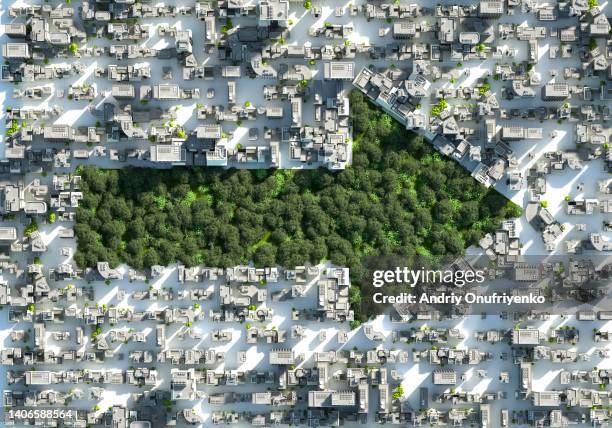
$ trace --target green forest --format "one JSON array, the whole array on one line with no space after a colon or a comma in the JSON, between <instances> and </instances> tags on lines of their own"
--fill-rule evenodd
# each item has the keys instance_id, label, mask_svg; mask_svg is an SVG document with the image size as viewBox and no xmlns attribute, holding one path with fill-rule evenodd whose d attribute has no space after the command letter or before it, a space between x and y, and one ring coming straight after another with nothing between
<instances>
[{"instance_id":1,"label":"green forest","mask_svg":"<svg viewBox=\"0 0 612 428\"><path fill-rule=\"evenodd\" d=\"M338 265L349 266L356 281L366 274L365 258L375 256L430 257L461 254L468 245L475 244L482 235L499 227L503 219L520 215L520 209L494 190L482 186L454 161L442 158L423 138L405 130L388 115L373 107L360 92L353 91L350 99L354 132L353 165L342 171L332 172L325 169L309 170L246 170L211 168L175 168L168 170L129 168L110 170L87 167L80 169L84 197L78 209L75 230L78 242L75 260L80 267L93 266L99 261L109 261L112 266L125 262L137 269L159 264L166 265L178 261L189 266L199 264L226 267L253 261L256 266L279 265L289 267L328 260Z\"/></svg>"}]
</instances>

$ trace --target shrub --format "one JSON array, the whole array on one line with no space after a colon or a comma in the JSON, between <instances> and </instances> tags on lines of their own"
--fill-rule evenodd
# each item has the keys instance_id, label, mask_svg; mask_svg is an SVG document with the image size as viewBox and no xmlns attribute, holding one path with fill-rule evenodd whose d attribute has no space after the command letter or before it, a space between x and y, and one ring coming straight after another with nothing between
<instances>
[{"instance_id":1,"label":"shrub","mask_svg":"<svg viewBox=\"0 0 612 428\"><path fill-rule=\"evenodd\" d=\"M431 109L431 115L435 117L438 117L441 113L442 111L448 107L448 102L444 99L440 99L436 105Z\"/></svg>"},{"instance_id":2,"label":"shrub","mask_svg":"<svg viewBox=\"0 0 612 428\"><path fill-rule=\"evenodd\" d=\"M394 400L400 399L404 394L404 390L402 384L398 385L393 394L393 396L392 396Z\"/></svg>"},{"instance_id":3,"label":"shrub","mask_svg":"<svg viewBox=\"0 0 612 428\"><path fill-rule=\"evenodd\" d=\"M9 128L7 128L6 132L6 136L9 137L13 136L13 135L19 131L19 125L17 121L16 120L12 120Z\"/></svg>"},{"instance_id":4,"label":"shrub","mask_svg":"<svg viewBox=\"0 0 612 428\"><path fill-rule=\"evenodd\" d=\"M31 236L33 232L38 231L38 225L35 219L32 219L31 223L24 229L24 236L29 237Z\"/></svg>"},{"instance_id":5,"label":"shrub","mask_svg":"<svg viewBox=\"0 0 612 428\"><path fill-rule=\"evenodd\" d=\"M485 79L484 83L480 86L478 90L480 95L482 96L486 94L491 88L491 86L486 79Z\"/></svg>"}]
</instances>

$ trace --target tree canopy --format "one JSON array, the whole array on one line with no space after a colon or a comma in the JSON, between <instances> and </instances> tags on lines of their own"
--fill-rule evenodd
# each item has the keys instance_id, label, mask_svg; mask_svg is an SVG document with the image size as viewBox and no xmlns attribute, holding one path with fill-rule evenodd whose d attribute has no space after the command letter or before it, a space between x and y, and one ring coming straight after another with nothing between
<instances>
[{"instance_id":1,"label":"tree canopy","mask_svg":"<svg viewBox=\"0 0 612 428\"><path fill-rule=\"evenodd\" d=\"M188 266L199 264L226 267L252 261L258 266L280 265L287 267L327 260L351 268L352 278L361 278L366 272L363 261L368 256L460 255L469 244L475 244L482 235L499 227L502 219L520 215L520 209L494 190L483 187L455 162L443 158L421 137L405 130L388 115L372 107L358 91L351 94L352 118L354 133L352 166L342 171L314 170L246 170L210 168L175 168L167 170L132 168L105 170L89 166L80 169L84 197L78 209L75 230L79 246L74 259L80 267L93 266L99 261L108 261L112 266L124 262L135 268L165 265L179 261Z\"/></svg>"}]
</instances>

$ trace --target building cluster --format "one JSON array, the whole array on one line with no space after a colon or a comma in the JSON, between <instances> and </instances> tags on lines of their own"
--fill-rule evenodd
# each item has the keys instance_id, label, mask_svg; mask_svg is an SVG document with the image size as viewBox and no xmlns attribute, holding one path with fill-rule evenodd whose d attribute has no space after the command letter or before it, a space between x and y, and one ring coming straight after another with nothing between
<instances>
[{"instance_id":1,"label":"building cluster","mask_svg":"<svg viewBox=\"0 0 612 428\"><path fill-rule=\"evenodd\" d=\"M424 24L413 21L394 22L393 37L402 42L382 49L385 56L396 61L409 60L407 67L365 67L357 75L352 84L390 115L408 128L420 132L430 140L438 151L456 160L472 172L472 176L487 187L516 172L519 163L509 143L518 141L526 145L555 135L546 136L542 123L551 120L571 122L578 147L585 146L580 155L586 159L603 158L610 167L610 128L605 125L610 118L609 100L612 73L609 33L611 28L608 17L597 7L585 8L581 2L574 1L545 6L530 2L508 2L497 0L482 0L469 6L439 5L430 10L414 6L402 16L402 6L381 5L381 17L401 18L433 16L436 24ZM551 64L557 58L580 58L579 67L565 67L562 72L552 68L545 77L534 68L540 58L538 39L546 39L557 45L549 49ZM483 76L476 79L463 79L471 74L464 62L478 59L496 61L494 66ZM498 22L501 16L520 14L535 15L541 26L518 25ZM524 62L501 63L508 57L515 57L520 49L529 52ZM501 45L498 41L513 42L511 47ZM468 85L457 84L460 79L472 82ZM515 185L517 191L523 183L520 179ZM449 85L435 85L439 81L447 81ZM575 151L567 156L577 158ZM388 13L396 8L397 14Z\"/></svg>"},{"instance_id":2,"label":"building cluster","mask_svg":"<svg viewBox=\"0 0 612 428\"><path fill-rule=\"evenodd\" d=\"M529 201L525 210L526 220L537 230L541 232L543 241L549 251L553 251L556 246L555 242L564 231L566 226L555 219L548 209L547 202L543 196L547 190L547 183L546 176L565 169L580 170L584 167L576 152L557 152L546 152L528 172L527 180ZM597 197L573 199L569 194L564 197L564 206L565 214L571 218L581 219L575 216L593 216L600 213L603 219L594 230L589 230L584 239L568 239L563 242L565 251L569 254L582 253L585 249L600 252L608 252L612 250L612 243L603 237L611 231L609 218L612 213L612 201L609 197L609 180L601 180L596 183L580 183L577 189ZM582 222L574 224L578 231L587 231L587 224Z\"/></svg>"},{"instance_id":3,"label":"building cluster","mask_svg":"<svg viewBox=\"0 0 612 428\"><path fill-rule=\"evenodd\" d=\"M347 268L299 267L290 270L275 268L258 269L242 266L229 269L179 266L174 273L180 289L150 287L147 291L118 290L117 299L165 302L164 308L138 311L130 306L98 303L93 286L74 287L71 283L59 288L48 285L55 282L55 269L44 272L38 264L28 266L26 285L0 283L0 306L7 307L9 323L20 327L11 329L10 346L2 347L1 364L6 367L5 425L26 423L47 426L51 421L46 418L12 416L22 409L60 405L76 409L64 426L99 426L130 427L139 422L156 426L192 425L203 423L203 418L189 409L170 410L177 401L205 398L203 387L254 385L274 386L274 391L252 393L230 392L206 394L206 399L214 406L236 402L247 402L261 406L294 406L297 402L297 388L318 385L319 389L329 390L332 377L329 365L337 362L335 352L315 354L316 366L312 368L296 368L305 359L283 342L305 336L305 322L344 324L354 318L349 303L349 273ZM269 344L267 372L261 368L241 369L249 360L246 350L231 353L236 367L226 366L226 352L213 349L196 349L186 344L203 340L203 334L195 327L204 319L213 326L208 338L213 345L231 342L236 333L229 327L234 323L244 324L246 335L241 335L244 344ZM80 400L98 401L104 397L104 388L122 386L145 389L131 395L135 409L118 406L88 411L79 406ZM75 273L65 280L73 281L122 281L124 273L100 262L97 268ZM259 327L274 316L274 302L287 300L303 309L291 309L291 331L275 327ZM156 266L145 272L129 270L128 281L153 282L165 276L167 268ZM295 416L274 412L251 415L253 425L263 418L267 421ZM315 306L304 305L307 288L315 291ZM216 424L232 415L214 411L212 419ZM356 363L365 362L363 355L349 356L348 350L341 360L356 359ZM388 353L374 354L366 360L387 359ZM16 266L6 263L2 270L16 274ZM159 388L163 375L160 370L169 375L169 383ZM347 343L347 332L338 332L338 340ZM331 404L312 404L318 413ZM202 306L214 297L218 300L205 311ZM118 368L125 359L132 365L128 369ZM325 341L325 334L321 332L318 340ZM63 384L70 386L69 392L64 392ZM155 325L153 333L145 325ZM268 297L268 288L275 289Z\"/></svg>"},{"instance_id":4,"label":"building cluster","mask_svg":"<svg viewBox=\"0 0 612 428\"><path fill-rule=\"evenodd\" d=\"M12 97L17 100L51 100L51 108L45 109L7 106L8 147L16 149L8 159L11 164L31 164L32 156L49 149L54 153L63 151L67 158L85 159L90 156L101 156L112 161L141 163L149 166L168 167L177 165L269 167L322 166L332 169L343 169L350 159L349 101L341 82L353 80L355 64L348 61L337 61L345 56L329 47L284 46L290 35L289 3L285 1L262 2L256 6L244 2L200 3L188 7L160 6L136 3L82 1L78 7L70 4L55 6L49 4L8 7L11 24L4 25L9 40L2 44L2 81L16 83ZM46 124L43 119L55 120L65 111L60 105L78 105L79 101L90 102L90 123L79 126ZM194 20L203 30L196 33L202 39L195 41L192 29L181 30L166 24L156 25L153 18L176 19L177 15ZM96 61L92 79L79 79L65 88L52 88L48 83L61 78L73 79L86 73L86 62ZM186 102L196 103L187 117L190 126L178 123L175 112ZM160 49L138 45L153 37L166 41L168 46ZM254 78L267 79L257 95L250 86ZM316 63L322 60L324 75L316 75ZM100 47L88 41L107 38ZM242 143L242 128L247 128L248 138ZM214 85L203 92L201 83ZM69 149L53 143L69 143ZM204 55L213 61L197 60ZM55 63L58 58L69 63Z\"/></svg>"}]
</instances>

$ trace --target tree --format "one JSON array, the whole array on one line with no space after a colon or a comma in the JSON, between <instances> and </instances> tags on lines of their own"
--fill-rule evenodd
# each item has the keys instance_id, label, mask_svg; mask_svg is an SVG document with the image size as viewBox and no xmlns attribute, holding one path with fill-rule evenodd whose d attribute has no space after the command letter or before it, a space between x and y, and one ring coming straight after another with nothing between
<instances>
[{"instance_id":1,"label":"tree","mask_svg":"<svg viewBox=\"0 0 612 428\"><path fill-rule=\"evenodd\" d=\"M361 292L359 287L355 285L351 285L349 288L349 302L353 305L360 305L362 301Z\"/></svg>"},{"instance_id":2,"label":"tree","mask_svg":"<svg viewBox=\"0 0 612 428\"><path fill-rule=\"evenodd\" d=\"M453 210L453 205L449 199L444 199L437 202L434 207L433 212L434 217L438 222L443 223L447 223L452 220Z\"/></svg>"},{"instance_id":3,"label":"tree","mask_svg":"<svg viewBox=\"0 0 612 428\"><path fill-rule=\"evenodd\" d=\"M255 264L255 266L262 267L270 267L276 265L276 248L273 244L265 243L256 249L253 255L253 261Z\"/></svg>"},{"instance_id":4,"label":"tree","mask_svg":"<svg viewBox=\"0 0 612 428\"><path fill-rule=\"evenodd\" d=\"M304 254L308 254L307 247L310 241L294 240L290 240L282 243L278 248L277 256L279 264L283 266L298 266L303 264L304 258Z\"/></svg>"},{"instance_id":5,"label":"tree","mask_svg":"<svg viewBox=\"0 0 612 428\"><path fill-rule=\"evenodd\" d=\"M154 248L149 248L144 255L144 257L143 262L145 266L151 266L158 265L160 264L160 260L159 256L157 252Z\"/></svg>"},{"instance_id":6,"label":"tree","mask_svg":"<svg viewBox=\"0 0 612 428\"><path fill-rule=\"evenodd\" d=\"M430 211L424 207L418 207L414 212L414 219L413 223L416 230L418 234L423 235L427 234L427 230L431 227L432 223L432 219Z\"/></svg>"},{"instance_id":7,"label":"tree","mask_svg":"<svg viewBox=\"0 0 612 428\"><path fill-rule=\"evenodd\" d=\"M386 113L384 113L377 122L376 133L380 136L384 137L389 135L393 129L394 125L393 119Z\"/></svg>"},{"instance_id":8,"label":"tree","mask_svg":"<svg viewBox=\"0 0 612 428\"><path fill-rule=\"evenodd\" d=\"M327 258L328 254L328 250L324 238L320 236L314 238L312 242L312 248L310 254L310 260L314 263L322 262Z\"/></svg>"},{"instance_id":9,"label":"tree","mask_svg":"<svg viewBox=\"0 0 612 428\"><path fill-rule=\"evenodd\" d=\"M75 43L70 43L68 47L68 48L72 55L76 55L78 51L78 45Z\"/></svg>"},{"instance_id":10,"label":"tree","mask_svg":"<svg viewBox=\"0 0 612 428\"><path fill-rule=\"evenodd\" d=\"M458 233L448 233L444 234L444 238L445 254L454 255L458 255L462 253L464 249L465 244L462 238L462 235Z\"/></svg>"},{"instance_id":11,"label":"tree","mask_svg":"<svg viewBox=\"0 0 612 428\"><path fill-rule=\"evenodd\" d=\"M478 217L478 203L475 201L465 201L459 209L459 212L456 219L458 226L462 227L466 227L473 223L477 221Z\"/></svg>"}]
</instances>

